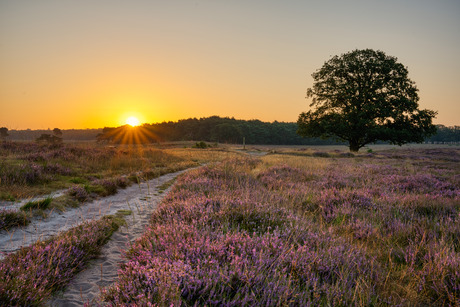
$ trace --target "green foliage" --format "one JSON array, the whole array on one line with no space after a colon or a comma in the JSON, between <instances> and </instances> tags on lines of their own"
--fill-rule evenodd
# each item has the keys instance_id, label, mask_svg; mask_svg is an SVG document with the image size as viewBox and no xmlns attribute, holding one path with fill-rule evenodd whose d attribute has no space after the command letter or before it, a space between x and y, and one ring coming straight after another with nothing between
<instances>
[{"instance_id":1,"label":"green foliage","mask_svg":"<svg viewBox=\"0 0 460 307\"><path fill-rule=\"evenodd\" d=\"M423 142L427 136L435 134L437 128L431 123L436 114L435 110L418 110L418 91L414 82L409 79L407 68L400 64L395 57L387 56L383 51L366 50L357 50L331 58L318 70L312 74L314 81L313 87L307 90L307 97L312 97L314 101L309 105L315 109L300 114L298 120L298 133L303 136L327 138L335 138L339 140L348 142L351 151L357 151L366 144L374 143L380 140L400 145L410 142Z\"/></svg>"},{"instance_id":2,"label":"green foliage","mask_svg":"<svg viewBox=\"0 0 460 307\"><path fill-rule=\"evenodd\" d=\"M36 139L36 142L42 142L50 144L62 144L62 138L59 137L55 135L46 134L42 134L41 136Z\"/></svg>"},{"instance_id":3,"label":"green foliage","mask_svg":"<svg viewBox=\"0 0 460 307\"><path fill-rule=\"evenodd\" d=\"M110 142L114 143L129 142L153 143L167 141L193 141L200 140L211 143L226 143L241 144L244 137L246 144L298 145L314 145L337 144L336 140L323 140L319 138L302 138L296 133L297 129L297 123L279 122L275 121L271 123L258 120L238 120L233 118L214 116L210 117L197 119L193 118L186 119L175 122L166 122L150 124L145 124L141 127L129 127L123 126L116 128L111 128L107 127L103 129L102 133L97 136L98 142ZM138 135L136 139L134 134Z\"/></svg>"},{"instance_id":4,"label":"green foliage","mask_svg":"<svg viewBox=\"0 0 460 307\"><path fill-rule=\"evenodd\" d=\"M58 128L54 128L53 130L53 134L57 137L61 137L62 135L62 131Z\"/></svg>"},{"instance_id":5,"label":"green foliage","mask_svg":"<svg viewBox=\"0 0 460 307\"><path fill-rule=\"evenodd\" d=\"M0 210L0 230L7 230L14 227L21 226L25 226L29 224L30 223L30 219L28 215L24 212L20 211L6 210Z\"/></svg>"},{"instance_id":6,"label":"green foliage","mask_svg":"<svg viewBox=\"0 0 460 307\"><path fill-rule=\"evenodd\" d=\"M0 199L3 200L10 201L14 201L17 199L14 196L7 192L0 192Z\"/></svg>"},{"instance_id":7,"label":"green foliage","mask_svg":"<svg viewBox=\"0 0 460 307\"><path fill-rule=\"evenodd\" d=\"M36 201L32 201L28 202L20 208L20 210L25 211L32 209L47 209L53 199L52 197L47 197L47 198L42 200Z\"/></svg>"},{"instance_id":8,"label":"green foliage","mask_svg":"<svg viewBox=\"0 0 460 307\"><path fill-rule=\"evenodd\" d=\"M460 141L460 126L457 126L447 127L443 125L436 125L437 130L436 134L425 140L429 142L441 143L445 143L445 142L449 143L453 142L454 143L459 143Z\"/></svg>"},{"instance_id":9,"label":"green foliage","mask_svg":"<svg viewBox=\"0 0 460 307\"><path fill-rule=\"evenodd\" d=\"M205 142L201 141L202 142L197 142L194 146L194 148L199 148L204 149L208 148L208 146Z\"/></svg>"},{"instance_id":10,"label":"green foliage","mask_svg":"<svg viewBox=\"0 0 460 307\"><path fill-rule=\"evenodd\" d=\"M4 127L1 127L0 130L0 139L2 139L2 140L6 138L7 136L8 138L8 128Z\"/></svg>"}]
</instances>

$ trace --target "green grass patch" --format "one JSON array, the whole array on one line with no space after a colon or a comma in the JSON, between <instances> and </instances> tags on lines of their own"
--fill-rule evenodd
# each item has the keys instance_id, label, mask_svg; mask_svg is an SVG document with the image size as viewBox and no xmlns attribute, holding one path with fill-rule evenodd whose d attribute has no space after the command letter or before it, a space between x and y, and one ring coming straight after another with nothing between
<instances>
[{"instance_id":1,"label":"green grass patch","mask_svg":"<svg viewBox=\"0 0 460 307\"><path fill-rule=\"evenodd\" d=\"M8 192L1 192L0 195L0 199L2 200L11 201L15 201L16 199L15 197Z\"/></svg>"},{"instance_id":2,"label":"green grass patch","mask_svg":"<svg viewBox=\"0 0 460 307\"><path fill-rule=\"evenodd\" d=\"M42 200L28 202L24 205L20 207L20 210L25 211L37 209L47 209L51 203L53 199L52 197L48 197Z\"/></svg>"},{"instance_id":3,"label":"green grass patch","mask_svg":"<svg viewBox=\"0 0 460 307\"><path fill-rule=\"evenodd\" d=\"M166 190L173 185L176 180L176 178L175 178L173 179L172 179L164 183L158 187L159 191L160 194L164 192Z\"/></svg>"},{"instance_id":4,"label":"green grass patch","mask_svg":"<svg viewBox=\"0 0 460 307\"><path fill-rule=\"evenodd\" d=\"M74 177L70 179L69 178L69 182L73 183L74 184L83 184L87 183L87 180L83 178L79 177Z\"/></svg>"}]
</instances>

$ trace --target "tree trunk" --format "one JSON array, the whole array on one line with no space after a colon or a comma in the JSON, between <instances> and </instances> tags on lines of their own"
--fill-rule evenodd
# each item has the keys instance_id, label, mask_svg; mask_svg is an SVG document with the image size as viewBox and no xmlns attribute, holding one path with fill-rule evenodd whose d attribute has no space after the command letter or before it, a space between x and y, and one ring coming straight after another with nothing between
<instances>
[{"instance_id":1,"label":"tree trunk","mask_svg":"<svg viewBox=\"0 0 460 307\"><path fill-rule=\"evenodd\" d=\"M359 146L359 144L354 142L350 142L349 144L350 152L358 152L361 146Z\"/></svg>"}]
</instances>

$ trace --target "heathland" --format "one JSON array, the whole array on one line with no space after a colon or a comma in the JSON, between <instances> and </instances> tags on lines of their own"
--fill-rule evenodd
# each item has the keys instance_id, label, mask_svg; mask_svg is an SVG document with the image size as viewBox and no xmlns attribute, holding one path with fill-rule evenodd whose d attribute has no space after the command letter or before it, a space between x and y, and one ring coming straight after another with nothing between
<instances>
[{"instance_id":1,"label":"heathland","mask_svg":"<svg viewBox=\"0 0 460 307\"><path fill-rule=\"evenodd\" d=\"M263 152L213 148L202 149L125 146L65 145L54 148L41 145L8 143L2 147L2 179L0 190L4 199L14 199L60 189L69 191L55 206L65 211L67 201L83 207L87 198L102 197L138 180L189 167L203 165L180 176L157 210L152 215L143 235L126 249L116 283L102 290L100 300L109 305L152 305L297 306L354 306L423 305L458 306L460 302L460 153L459 147L391 149L355 154L339 150L316 150L301 148L276 149ZM119 214L81 225L46 242L41 242L8 255L0 264L0 298L3 304L42 304L56 291L63 288L84 267L122 222ZM21 210L29 218L33 209Z\"/></svg>"}]
</instances>

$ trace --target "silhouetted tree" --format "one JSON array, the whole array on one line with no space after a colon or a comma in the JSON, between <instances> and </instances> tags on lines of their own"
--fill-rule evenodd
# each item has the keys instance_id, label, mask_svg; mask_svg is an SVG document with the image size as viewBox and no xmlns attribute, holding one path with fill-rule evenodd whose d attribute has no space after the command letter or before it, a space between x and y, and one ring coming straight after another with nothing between
<instances>
[{"instance_id":1,"label":"silhouetted tree","mask_svg":"<svg viewBox=\"0 0 460 307\"><path fill-rule=\"evenodd\" d=\"M54 135L46 134L41 134L36 140L36 142L42 143L42 142L54 145L57 145L62 144L63 141L62 138L58 137Z\"/></svg>"},{"instance_id":2,"label":"silhouetted tree","mask_svg":"<svg viewBox=\"0 0 460 307\"><path fill-rule=\"evenodd\" d=\"M62 131L58 128L54 128L53 131L54 135L58 137L61 137L62 135Z\"/></svg>"},{"instance_id":3,"label":"silhouetted tree","mask_svg":"<svg viewBox=\"0 0 460 307\"><path fill-rule=\"evenodd\" d=\"M6 138L7 136L8 138L8 128L4 127L1 127L0 130L0 139L5 140Z\"/></svg>"},{"instance_id":4,"label":"silhouetted tree","mask_svg":"<svg viewBox=\"0 0 460 307\"><path fill-rule=\"evenodd\" d=\"M314 81L313 87L307 90L307 97L313 97L313 102L309 105L315 109L300 114L298 120L298 133L303 136L327 138L331 137L348 142L350 150L355 152L367 144L380 140L399 145L411 142L423 142L426 137L434 134L437 128L431 123L437 112L430 110L419 110L417 89L414 82L409 79L407 68L397 62L397 58L388 56L383 52L370 49L357 50L331 58L318 70L312 74Z\"/></svg>"}]
</instances>

